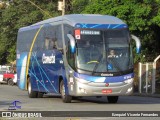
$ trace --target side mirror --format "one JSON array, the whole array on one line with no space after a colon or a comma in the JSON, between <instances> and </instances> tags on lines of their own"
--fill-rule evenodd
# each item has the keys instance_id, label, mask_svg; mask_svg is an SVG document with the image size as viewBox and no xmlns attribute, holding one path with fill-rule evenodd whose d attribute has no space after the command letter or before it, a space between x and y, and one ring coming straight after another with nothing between
<instances>
[{"instance_id":1,"label":"side mirror","mask_svg":"<svg viewBox=\"0 0 160 120\"><path fill-rule=\"evenodd\" d=\"M131 35L132 39L134 39L136 43L136 52L139 54L141 50L141 43L139 38L134 35Z\"/></svg>"},{"instance_id":2,"label":"side mirror","mask_svg":"<svg viewBox=\"0 0 160 120\"><path fill-rule=\"evenodd\" d=\"M75 45L75 41L74 37L70 34L67 34L68 37L70 41L70 47L71 53L75 53L76 49Z\"/></svg>"}]
</instances>

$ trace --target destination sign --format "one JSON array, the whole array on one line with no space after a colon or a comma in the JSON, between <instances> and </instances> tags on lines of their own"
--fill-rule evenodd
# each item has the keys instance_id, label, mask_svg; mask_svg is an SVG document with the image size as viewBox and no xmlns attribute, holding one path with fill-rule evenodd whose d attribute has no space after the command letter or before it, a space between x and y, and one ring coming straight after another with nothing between
<instances>
[{"instance_id":1,"label":"destination sign","mask_svg":"<svg viewBox=\"0 0 160 120\"><path fill-rule=\"evenodd\" d=\"M100 31L96 31L88 30L81 30L81 35L100 35Z\"/></svg>"}]
</instances>

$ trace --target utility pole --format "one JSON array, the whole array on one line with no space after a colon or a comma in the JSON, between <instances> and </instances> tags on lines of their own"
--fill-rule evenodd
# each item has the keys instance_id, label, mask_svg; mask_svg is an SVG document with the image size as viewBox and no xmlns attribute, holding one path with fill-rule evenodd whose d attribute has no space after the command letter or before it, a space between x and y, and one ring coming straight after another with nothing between
<instances>
[{"instance_id":1,"label":"utility pole","mask_svg":"<svg viewBox=\"0 0 160 120\"><path fill-rule=\"evenodd\" d=\"M66 15L65 14L65 0L63 0L63 4L62 11L62 16Z\"/></svg>"}]
</instances>

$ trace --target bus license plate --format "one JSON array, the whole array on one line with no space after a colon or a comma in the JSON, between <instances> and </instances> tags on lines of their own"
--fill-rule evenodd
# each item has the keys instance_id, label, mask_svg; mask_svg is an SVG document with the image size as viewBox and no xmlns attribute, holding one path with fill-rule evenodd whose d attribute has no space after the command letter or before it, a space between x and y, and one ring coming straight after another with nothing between
<instances>
[{"instance_id":1,"label":"bus license plate","mask_svg":"<svg viewBox=\"0 0 160 120\"><path fill-rule=\"evenodd\" d=\"M102 92L103 93L105 94L112 93L112 89L103 89Z\"/></svg>"}]
</instances>

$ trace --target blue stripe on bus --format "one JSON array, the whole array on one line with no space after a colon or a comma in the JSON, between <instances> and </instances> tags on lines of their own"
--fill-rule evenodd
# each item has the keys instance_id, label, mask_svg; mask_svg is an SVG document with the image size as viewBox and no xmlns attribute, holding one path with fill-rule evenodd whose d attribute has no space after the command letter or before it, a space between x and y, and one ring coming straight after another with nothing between
<instances>
[{"instance_id":1,"label":"blue stripe on bus","mask_svg":"<svg viewBox=\"0 0 160 120\"><path fill-rule=\"evenodd\" d=\"M77 23L75 26L75 28L100 28L111 29L122 28L126 28L129 27L125 24L89 24L81 23ZM29 30L33 29L37 29L41 26L39 25L33 25L35 26L30 26L21 28L19 31L20 32ZM48 24L43 24L46 26L50 26L49 22Z\"/></svg>"},{"instance_id":2,"label":"blue stripe on bus","mask_svg":"<svg viewBox=\"0 0 160 120\"><path fill-rule=\"evenodd\" d=\"M77 23L75 26L75 28L98 28L111 29L115 29L118 28L116 29L121 28L125 28L129 27L125 24L89 24Z\"/></svg>"},{"instance_id":3,"label":"blue stripe on bus","mask_svg":"<svg viewBox=\"0 0 160 120\"><path fill-rule=\"evenodd\" d=\"M86 80L92 82L96 82L100 81L105 83L109 83L122 82L130 78L133 78L134 76L134 74L132 73L125 75L120 76L116 76L110 77L112 76L107 77L99 76L93 76L82 74L80 74L76 72L74 74L75 77Z\"/></svg>"}]
</instances>

